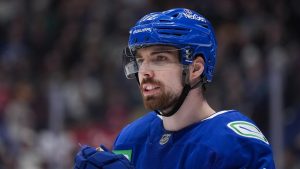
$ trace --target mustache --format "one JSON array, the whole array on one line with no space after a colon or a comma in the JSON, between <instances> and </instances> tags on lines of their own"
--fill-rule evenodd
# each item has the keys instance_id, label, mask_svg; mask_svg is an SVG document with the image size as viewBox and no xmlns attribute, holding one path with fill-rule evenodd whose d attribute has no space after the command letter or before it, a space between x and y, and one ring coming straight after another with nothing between
<instances>
[{"instance_id":1,"label":"mustache","mask_svg":"<svg viewBox=\"0 0 300 169\"><path fill-rule=\"evenodd\" d=\"M140 89L142 89L143 84L148 83L149 83L161 86L161 82L157 80L155 80L151 78L146 78L142 80L140 85Z\"/></svg>"},{"instance_id":2,"label":"mustache","mask_svg":"<svg viewBox=\"0 0 300 169\"><path fill-rule=\"evenodd\" d=\"M147 79L143 79L141 82L141 86L142 85L146 83L158 84L162 84L161 83L160 81L149 78L145 78Z\"/></svg>"}]
</instances>

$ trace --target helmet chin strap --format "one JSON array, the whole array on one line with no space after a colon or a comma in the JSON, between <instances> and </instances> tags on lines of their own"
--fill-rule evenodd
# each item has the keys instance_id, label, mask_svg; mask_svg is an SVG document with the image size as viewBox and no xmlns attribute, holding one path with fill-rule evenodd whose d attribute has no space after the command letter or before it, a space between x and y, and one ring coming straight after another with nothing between
<instances>
[{"instance_id":1,"label":"helmet chin strap","mask_svg":"<svg viewBox=\"0 0 300 169\"><path fill-rule=\"evenodd\" d=\"M202 76L201 79L197 83L192 86L190 86L189 81L189 70L187 65L184 65L184 68L182 74L182 81L184 85L183 89L176 104L175 105L172 109L172 110L168 112L164 112L159 110L154 110L156 113L160 115L165 117L169 117L175 114L179 109L182 105L184 103L185 99L190 91L191 90L195 88L204 83L203 78Z\"/></svg>"},{"instance_id":2,"label":"helmet chin strap","mask_svg":"<svg viewBox=\"0 0 300 169\"><path fill-rule=\"evenodd\" d=\"M175 114L179 109L183 103L186 97L191 89L190 85L186 84L185 84L180 96L177 102L174 107L173 107L171 111L167 112L163 112L159 110L154 110L156 113L160 115L165 117L169 117Z\"/></svg>"}]
</instances>

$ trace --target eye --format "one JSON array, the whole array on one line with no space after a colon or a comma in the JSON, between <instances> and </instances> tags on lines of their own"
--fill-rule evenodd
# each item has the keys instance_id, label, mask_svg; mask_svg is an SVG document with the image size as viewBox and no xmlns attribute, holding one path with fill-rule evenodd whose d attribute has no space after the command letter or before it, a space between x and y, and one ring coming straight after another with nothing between
<instances>
[{"instance_id":1,"label":"eye","mask_svg":"<svg viewBox=\"0 0 300 169\"><path fill-rule=\"evenodd\" d=\"M157 61L165 61L169 59L165 56L163 55L158 55L156 58Z\"/></svg>"},{"instance_id":2,"label":"eye","mask_svg":"<svg viewBox=\"0 0 300 169\"><path fill-rule=\"evenodd\" d=\"M143 64L142 63L144 62L144 59L140 58L136 58L136 61L139 66Z\"/></svg>"}]
</instances>

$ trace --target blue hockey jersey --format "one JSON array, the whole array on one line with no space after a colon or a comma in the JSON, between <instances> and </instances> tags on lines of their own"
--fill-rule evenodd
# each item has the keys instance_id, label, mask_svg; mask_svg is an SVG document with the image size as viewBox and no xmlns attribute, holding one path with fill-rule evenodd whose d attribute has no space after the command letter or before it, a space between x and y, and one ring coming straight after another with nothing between
<instances>
[{"instance_id":1,"label":"blue hockey jersey","mask_svg":"<svg viewBox=\"0 0 300 169\"><path fill-rule=\"evenodd\" d=\"M197 123L191 125L175 132L171 132L164 129L162 119L156 113L151 112L130 124L123 129L117 138L114 145L114 152L118 154L124 154L134 165L136 169L241 169L275 169L271 147L264 136L251 120L237 111L231 110L229 111L221 111Z\"/></svg>"}]
</instances>

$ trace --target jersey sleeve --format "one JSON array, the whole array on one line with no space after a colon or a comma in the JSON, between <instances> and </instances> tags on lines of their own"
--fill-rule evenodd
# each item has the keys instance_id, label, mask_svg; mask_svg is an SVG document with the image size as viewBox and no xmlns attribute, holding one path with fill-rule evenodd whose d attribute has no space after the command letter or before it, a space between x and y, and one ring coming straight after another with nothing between
<instances>
[{"instance_id":1,"label":"jersey sleeve","mask_svg":"<svg viewBox=\"0 0 300 169\"><path fill-rule=\"evenodd\" d=\"M239 144L233 145L231 150L230 147L228 153L223 156L220 156L220 157L213 168L220 169L234 168L259 169L275 169L275 163L274 165L273 155L271 147L267 144L259 140L257 140L246 138L248 139L241 140L243 141Z\"/></svg>"},{"instance_id":2,"label":"jersey sleeve","mask_svg":"<svg viewBox=\"0 0 300 169\"><path fill-rule=\"evenodd\" d=\"M242 144L231 150L230 152L231 153L221 160L217 164L216 168L220 169L231 168L237 168L258 169L274 169L275 167L272 152L269 146L260 144L255 142L246 142Z\"/></svg>"}]
</instances>

